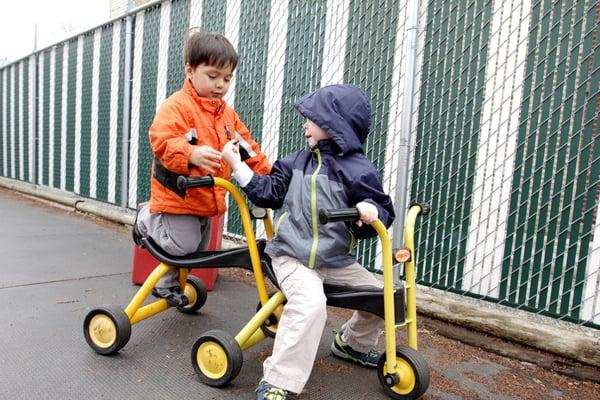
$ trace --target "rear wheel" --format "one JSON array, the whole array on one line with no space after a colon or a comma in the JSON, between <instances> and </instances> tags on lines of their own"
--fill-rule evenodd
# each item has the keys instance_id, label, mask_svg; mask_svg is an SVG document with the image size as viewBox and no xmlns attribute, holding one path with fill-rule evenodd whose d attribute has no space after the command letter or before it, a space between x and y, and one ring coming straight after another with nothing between
<instances>
[{"instance_id":1,"label":"rear wheel","mask_svg":"<svg viewBox=\"0 0 600 400\"><path fill-rule=\"evenodd\" d=\"M242 351L239 345L231 335L226 332L219 330L212 330L202 335L195 343L192 349L191 358L194 369L202 382L210 386L216 387L220 387L225 385L235 378L240 372L243 362L243 356Z\"/></svg>"},{"instance_id":2,"label":"rear wheel","mask_svg":"<svg viewBox=\"0 0 600 400\"><path fill-rule=\"evenodd\" d=\"M411 400L420 398L428 389L430 381L429 369L425 360L418 352L411 348L404 346L399 346L396 351L396 360L391 360L396 362L396 371L393 375L388 373L388 367L386 361L386 353L384 352L380 358L377 366L378 378L387 395L394 399L403 400Z\"/></svg>"},{"instance_id":3,"label":"rear wheel","mask_svg":"<svg viewBox=\"0 0 600 400\"><path fill-rule=\"evenodd\" d=\"M87 343L97 354L108 355L113 354L119 351L129 341L131 334L131 323L127 315L121 308L114 306L102 306L91 310L86 316L84 320L84 335Z\"/></svg>"},{"instance_id":4,"label":"rear wheel","mask_svg":"<svg viewBox=\"0 0 600 400\"><path fill-rule=\"evenodd\" d=\"M207 290L202 280L194 275L188 275L186 281L186 285L184 289L184 294L187 298L189 302L186 306L178 308L178 310L184 313L191 314L195 313L198 310L204 305L207 299Z\"/></svg>"}]
</instances>

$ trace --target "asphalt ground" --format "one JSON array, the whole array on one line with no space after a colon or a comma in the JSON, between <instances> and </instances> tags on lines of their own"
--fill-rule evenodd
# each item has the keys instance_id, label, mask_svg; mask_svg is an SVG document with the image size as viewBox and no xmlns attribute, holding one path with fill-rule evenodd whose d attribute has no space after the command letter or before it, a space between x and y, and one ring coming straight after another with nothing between
<instances>
[{"instance_id":1,"label":"asphalt ground","mask_svg":"<svg viewBox=\"0 0 600 400\"><path fill-rule=\"evenodd\" d=\"M235 335L253 314L259 299L245 271L223 270L204 307L196 315L186 315L171 309L133 326L131 340L116 356L99 356L89 348L83 336L83 320L89 309L102 304L126 306L139 287L131 283L132 240L127 227L64 208L58 208L0 188L0 252L2 259L0 270L0 311L0 344L0 399L254 399L254 390L262 374L262 362L270 354L272 343L270 339L244 352L244 364L238 377L227 387L219 389L206 386L199 381L190 362L191 346L201 334L212 329L221 329ZM429 364L432 384L423 399L600 399L600 384L587 380L579 380L541 367L535 362L526 362L507 357L444 336L439 333L453 331L455 337L472 337L474 333L454 328L445 328L435 321L422 319L419 334L419 350ZM330 309L329 318L309 383L299 399L386 399L374 371L351 365L332 356L329 351L333 332L349 314L347 310ZM522 348L542 360L555 358L546 354ZM493 342L502 349L503 343L480 335L479 342ZM399 342L404 338L403 332L399 330Z\"/></svg>"}]
</instances>

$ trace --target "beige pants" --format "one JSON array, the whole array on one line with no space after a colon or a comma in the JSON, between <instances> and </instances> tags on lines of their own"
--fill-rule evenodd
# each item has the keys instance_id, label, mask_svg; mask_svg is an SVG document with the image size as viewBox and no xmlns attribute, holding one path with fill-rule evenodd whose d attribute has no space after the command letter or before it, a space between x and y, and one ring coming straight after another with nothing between
<instances>
[{"instance_id":1,"label":"beige pants","mask_svg":"<svg viewBox=\"0 0 600 400\"><path fill-rule=\"evenodd\" d=\"M342 268L320 268L313 270L306 267L294 258L285 256L272 258L273 267L281 288L287 299L278 327L272 354L263 364L264 379L270 384L295 393L301 393L310 375L327 317L326 308L326 299L323 288L323 283L333 284L358 288L383 288L383 283L358 263ZM370 313L355 311L352 316L341 328L347 343L355 350L364 352L373 349L384 328L384 320Z\"/></svg>"}]
</instances>

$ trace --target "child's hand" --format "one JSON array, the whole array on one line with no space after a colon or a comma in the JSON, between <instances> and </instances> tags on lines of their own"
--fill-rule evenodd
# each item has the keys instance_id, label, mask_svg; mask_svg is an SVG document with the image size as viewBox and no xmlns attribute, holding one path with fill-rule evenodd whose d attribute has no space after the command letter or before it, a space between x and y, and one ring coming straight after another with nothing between
<instances>
[{"instance_id":1,"label":"child's hand","mask_svg":"<svg viewBox=\"0 0 600 400\"><path fill-rule=\"evenodd\" d=\"M189 161L190 163L203 169L208 173L211 174L215 173L221 166L220 162L221 158L221 153L209 146L204 145L195 147L190 156Z\"/></svg>"},{"instance_id":2,"label":"child's hand","mask_svg":"<svg viewBox=\"0 0 600 400\"><path fill-rule=\"evenodd\" d=\"M241 159L239 151L239 144L237 138L226 143L222 151L222 155L226 162L230 164L231 167L234 172L238 169L239 164L241 163Z\"/></svg>"},{"instance_id":3,"label":"child's hand","mask_svg":"<svg viewBox=\"0 0 600 400\"><path fill-rule=\"evenodd\" d=\"M356 207L359 211L360 217L358 221L356 222L359 227L364 223L369 225L373 223L378 217L378 211L376 206L370 203L366 202L360 202L356 204Z\"/></svg>"}]
</instances>

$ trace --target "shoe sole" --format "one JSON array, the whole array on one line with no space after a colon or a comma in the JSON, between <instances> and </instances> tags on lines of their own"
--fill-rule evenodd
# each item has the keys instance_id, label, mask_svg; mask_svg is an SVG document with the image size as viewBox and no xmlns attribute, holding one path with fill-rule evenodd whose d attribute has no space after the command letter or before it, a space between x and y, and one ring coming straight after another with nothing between
<instances>
[{"instance_id":1,"label":"shoe sole","mask_svg":"<svg viewBox=\"0 0 600 400\"><path fill-rule=\"evenodd\" d=\"M170 306L172 307L179 308L183 308L189 305L189 300L184 301L185 304L176 304L171 301L165 297L163 297L153 291L152 290L151 295L158 299L165 299Z\"/></svg>"},{"instance_id":2,"label":"shoe sole","mask_svg":"<svg viewBox=\"0 0 600 400\"><path fill-rule=\"evenodd\" d=\"M377 365L371 364L360 360L355 358L339 349L335 346L335 341L331 346L331 350L334 355L342 359L344 359L360 365L367 368L377 368Z\"/></svg>"}]
</instances>

